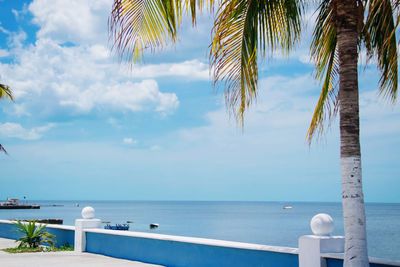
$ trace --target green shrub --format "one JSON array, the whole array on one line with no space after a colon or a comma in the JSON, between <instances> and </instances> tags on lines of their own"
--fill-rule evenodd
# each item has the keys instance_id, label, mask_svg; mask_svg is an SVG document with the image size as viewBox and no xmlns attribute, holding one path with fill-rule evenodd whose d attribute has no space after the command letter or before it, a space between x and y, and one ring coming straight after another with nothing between
<instances>
[{"instance_id":1,"label":"green shrub","mask_svg":"<svg viewBox=\"0 0 400 267\"><path fill-rule=\"evenodd\" d=\"M36 225L36 218L32 221L28 221L27 223L23 223L19 220L13 224L17 226L17 231L24 235L15 242L20 242L18 248L28 247L29 248L37 248L41 244L46 243L54 247L56 241L55 236L45 231L46 225L42 224Z\"/></svg>"}]
</instances>

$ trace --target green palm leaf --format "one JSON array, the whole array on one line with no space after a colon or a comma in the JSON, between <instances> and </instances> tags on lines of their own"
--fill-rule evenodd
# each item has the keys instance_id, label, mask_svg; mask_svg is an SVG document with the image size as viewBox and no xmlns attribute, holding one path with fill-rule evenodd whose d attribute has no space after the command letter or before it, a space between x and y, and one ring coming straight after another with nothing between
<instances>
[{"instance_id":1,"label":"green palm leaf","mask_svg":"<svg viewBox=\"0 0 400 267\"><path fill-rule=\"evenodd\" d=\"M175 39L176 35L176 16L172 13L167 13L167 11L173 12L175 8L171 8L167 5L163 5L163 1L156 0L152 1L139 0L135 1L123 0L114 1L111 17L109 22L111 38L115 40L114 45L120 53L121 59L125 55L132 58L134 62L140 61L143 49L148 48L154 49L156 47L166 45L168 38Z\"/></svg>"},{"instance_id":2,"label":"green palm leaf","mask_svg":"<svg viewBox=\"0 0 400 267\"><path fill-rule=\"evenodd\" d=\"M313 34L313 39L311 45L311 56L315 63L315 78L322 81L321 93L313 114L307 135L308 140L310 143L316 131L322 134L324 130L324 123L326 120L330 121L337 113L338 109L338 105L337 97L338 89L339 67L337 47L337 36L334 18L333 6L331 1L323 1L319 7L319 12Z\"/></svg>"},{"instance_id":3,"label":"green palm leaf","mask_svg":"<svg viewBox=\"0 0 400 267\"><path fill-rule=\"evenodd\" d=\"M177 30L181 23L184 12L191 14L193 25L196 21L197 8L201 10L206 5L211 8L214 4L214 0L200 0L200 1L190 0L115 0L113 6L109 22L110 39L114 40L113 48L119 53L120 58L127 58L135 62L141 61L143 51L146 49L153 51L157 48L165 46L169 41L173 43L177 40Z\"/></svg>"},{"instance_id":4,"label":"green palm leaf","mask_svg":"<svg viewBox=\"0 0 400 267\"><path fill-rule=\"evenodd\" d=\"M253 0L227 0L222 2L215 20L213 30L214 37L211 47L210 58L214 84L215 86L222 82L225 86L227 104L231 109L239 121L243 122L243 116L246 109L257 95L258 83L258 55L265 56L268 47L273 51L279 46L283 51L288 51L298 39L300 34L300 21L303 5L301 1L287 0L288 1L270 0L259 1Z\"/></svg>"},{"instance_id":5,"label":"green palm leaf","mask_svg":"<svg viewBox=\"0 0 400 267\"><path fill-rule=\"evenodd\" d=\"M2 84L0 84L0 98L7 98L7 97L11 99L13 102L14 100L11 89L8 85Z\"/></svg>"},{"instance_id":6,"label":"green palm leaf","mask_svg":"<svg viewBox=\"0 0 400 267\"><path fill-rule=\"evenodd\" d=\"M17 231L21 233L22 237L15 241L20 242L18 247L28 247L35 248L42 244L48 244L54 246L56 241L55 236L45 231L46 225L40 224L36 226L36 220L30 221L24 223L19 220L13 224L17 226Z\"/></svg>"},{"instance_id":7,"label":"green palm leaf","mask_svg":"<svg viewBox=\"0 0 400 267\"><path fill-rule=\"evenodd\" d=\"M370 0L368 14L365 26L366 30L370 37L366 41L366 46L371 57L375 55L378 60L378 68L381 72L380 83L380 93L384 95L384 97L389 98L392 102L396 102L398 82L398 59L397 44L395 32L397 25L394 20L394 8L393 8L390 0ZM393 6L398 9L398 5Z\"/></svg>"},{"instance_id":8,"label":"green palm leaf","mask_svg":"<svg viewBox=\"0 0 400 267\"><path fill-rule=\"evenodd\" d=\"M319 13L313 35L313 40L311 46L311 55L315 62L315 74L316 79L322 80L322 86L321 93L314 112L307 135L308 140L310 143L317 129L321 135L324 131L324 121L332 122L330 121L337 114L338 108L337 94L338 92L338 65L337 42L334 13L334 7L335 1L323 0L319 7ZM359 45L364 44L367 50L367 54L369 59L376 57L381 74L380 83L380 93L393 102L396 101L398 82L398 57L396 36L395 31L398 24L394 20L394 10L400 8L398 4L392 5L390 0L372 0L363 2L369 5L365 25L360 25Z\"/></svg>"}]
</instances>

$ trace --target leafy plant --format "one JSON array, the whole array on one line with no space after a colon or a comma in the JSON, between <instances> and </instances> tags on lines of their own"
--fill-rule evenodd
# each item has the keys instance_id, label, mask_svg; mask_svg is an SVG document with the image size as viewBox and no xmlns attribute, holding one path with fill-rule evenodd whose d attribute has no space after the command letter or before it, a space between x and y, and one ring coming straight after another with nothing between
<instances>
[{"instance_id":1,"label":"leafy plant","mask_svg":"<svg viewBox=\"0 0 400 267\"><path fill-rule=\"evenodd\" d=\"M55 236L45 231L46 225L42 224L36 225L36 218L32 221L28 221L27 223L24 223L19 220L13 224L17 226L17 231L24 235L15 242L20 242L18 248L26 247L33 248L37 248L41 244L47 243L52 246L54 246L56 242Z\"/></svg>"}]
</instances>

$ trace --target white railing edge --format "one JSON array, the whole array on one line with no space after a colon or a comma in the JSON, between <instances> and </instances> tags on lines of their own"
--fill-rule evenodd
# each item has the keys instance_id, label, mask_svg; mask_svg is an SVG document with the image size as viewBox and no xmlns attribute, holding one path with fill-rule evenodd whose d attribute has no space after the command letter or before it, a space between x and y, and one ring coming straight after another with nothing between
<instances>
[{"instance_id":1,"label":"white railing edge","mask_svg":"<svg viewBox=\"0 0 400 267\"><path fill-rule=\"evenodd\" d=\"M47 228L61 229L64 230L70 230L74 231L75 230L75 226L65 225L50 224L42 223L37 223L40 224L45 224ZM12 224L16 222L15 220L4 220L0 219L0 223ZM22 223L26 223L28 222L24 222Z\"/></svg>"},{"instance_id":2,"label":"white railing edge","mask_svg":"<svg viewBox=\"0 0 400 267\"><path fill-rule=\"evenodd\" d=\"M149 233L141 232L121 231L117 230L97 229L84 229L85 232L97 233L104 234L134 237L160 240L181 242L186 243L191 243L205 245L235 248L253 250L257 250L274 252L281 253L294 254L298 254L298 248L275 246L247 243L238 242L213 239L193 237L181 236L170 235Z\"/></svg>"}]
</instances>

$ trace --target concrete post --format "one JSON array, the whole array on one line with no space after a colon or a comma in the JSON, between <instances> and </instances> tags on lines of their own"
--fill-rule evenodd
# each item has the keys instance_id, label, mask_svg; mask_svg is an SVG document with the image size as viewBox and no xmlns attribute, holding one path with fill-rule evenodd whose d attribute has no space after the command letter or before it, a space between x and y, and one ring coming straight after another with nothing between
<instances>
[{"instance_id":1,"label":"concrete post","mask_svg":"<svg viewBox=\"0 0 400 267\"><path fill-rule=\"evenodd\" d=\"M315 235L307 235L299 237L299 267L326 267L326 261L321 257L321 253L344 253L344 236L329 236L333 231L334 226L333 223L333 219L327 214L318 214L312 218L311 223L311 228L314 234Z\"/></svg>"},{"instance_id":2,"label":"concrete post","mask_svg":"<svg viewBox=\"0 0 400 267\"><path fill-rule=\"evenodd\" d=\"M87 229L96 228L100 228L101 223L100 219L96 219L94 218L95 212L93 208L91 207L85 207L81 212L83 219L76 219L75 222L75 235L74 248L75 252L82 252L86 251L86 234L84 230Z\"/></svg>"}]
</instances>

